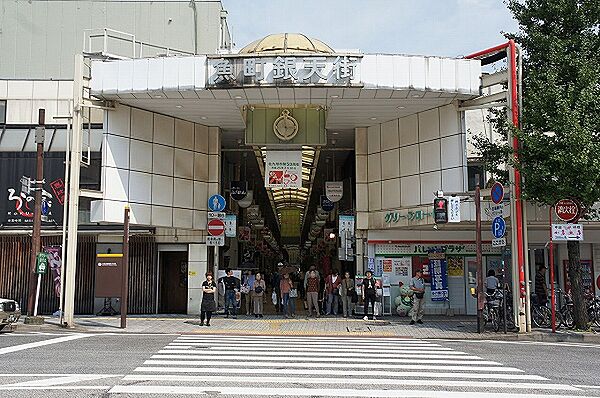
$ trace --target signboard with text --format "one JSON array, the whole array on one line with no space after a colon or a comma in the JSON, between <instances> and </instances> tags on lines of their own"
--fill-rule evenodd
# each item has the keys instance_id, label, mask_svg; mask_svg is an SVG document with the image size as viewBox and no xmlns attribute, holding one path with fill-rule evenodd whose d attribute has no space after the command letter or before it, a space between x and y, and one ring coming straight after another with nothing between
<instances>
[{"instance_id":1,"label":"signboard with text","mask_svg":"<svg viewBox=\"0 0 600 398\"><path fill-rule=\"evenodd\" d=\"M576 241L583 241L583 225L579 224L552 224L552 239L558 241L567 241L571 240Z\"/></svg>"},{"instance_id":2,"label":"signboard with text","mask_svg":"<svg viewBox=\"0 0 600 398\"><path fill-rule=\"evenodd\" d=\"M447 271L447 260L444 253L432 252L428 254L429 260L429 271L431 283L431 301L447 301L449 298Z\"/></svg>"},{"instance_id":3,"label":"signboard with text","mask_svg":"<svg viewBox=\"0 0 600 398\"><path fill-rule=\"evenodd\" d=\"M302 151L267 151L265 163L265 187L270 188L302 188Z\"/></svg>"},{"instance_id":4,"label":"signboard with text","mask_svg":"<svg viewBox=\"0 0 600 398\"><path fill-rule=\"evenodd\" d=\"M287 54L282 56L262 57L243 56L237 55L209 58L207 68L208 75L207 88L225 88L262 86L284 86L321 85L360 86L360 63L362 56L358 54L348 55L334 55L330 56L305 54L296 56Z\"/></svg>"}]
</instances>

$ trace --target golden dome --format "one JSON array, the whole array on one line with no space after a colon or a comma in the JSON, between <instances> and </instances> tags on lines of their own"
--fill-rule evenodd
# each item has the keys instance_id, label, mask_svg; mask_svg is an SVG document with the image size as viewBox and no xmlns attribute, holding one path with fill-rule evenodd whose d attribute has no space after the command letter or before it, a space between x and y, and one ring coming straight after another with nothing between
<instances>
[{"instance_id":1,"label":"golden dome","mask_svg":"<svg viewBox=\"0 0 600 398\"><path fill-rule=\"evenodd\" d=\"M272 34L251 43L246 46L239 51L240 54L253 54L257 53L268 54L292 54L297 53L301 54L312 53L334 53L333 49L318 39L310 38L302 34L294 33L281 33L279 34Z\"/></svg>"}]
</instances>

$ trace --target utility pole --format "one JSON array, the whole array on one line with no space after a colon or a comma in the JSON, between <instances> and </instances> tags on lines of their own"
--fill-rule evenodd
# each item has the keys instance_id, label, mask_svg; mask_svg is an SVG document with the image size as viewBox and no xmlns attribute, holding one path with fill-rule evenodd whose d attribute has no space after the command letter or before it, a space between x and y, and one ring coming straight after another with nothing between
<instances>
[{"instance_id":1,"label":"utility pole","mask_svg":"<svg viewBox=\"0 0 600 398\"><path fill-rule=\"evenodd\" d=\"M36 272L37 255L41 248L41 232L42 210L43 171L43 157L45 134L45 109L39 109L38 116L38 126L35 130L36 154L36 177L35 181L30 181L30 187L34 186L35 194L32 240L30 260L30 272L28 291L27 313L32 322L30 323L41 323L38 321L33 321L34 315L34 310L38 279Z\"/></svg>"},{"instance_id":2,"label":"utility pole","mask_svg":"<svg viewBox=\"0 0 600 398\"><path fill-rule=\"evenodd\" d=\"M481 191L479 181L479 175L476 175L476 179L477 183L475 191L475 199L474 197L476 216L476 263L477 267L476 271L477 285L477 317L478 333L482 333L484 326L483 314L484 300L484 285L482 257L482 242L481 231L482 227L481 222Z\"/></svg>"}]
</instances>

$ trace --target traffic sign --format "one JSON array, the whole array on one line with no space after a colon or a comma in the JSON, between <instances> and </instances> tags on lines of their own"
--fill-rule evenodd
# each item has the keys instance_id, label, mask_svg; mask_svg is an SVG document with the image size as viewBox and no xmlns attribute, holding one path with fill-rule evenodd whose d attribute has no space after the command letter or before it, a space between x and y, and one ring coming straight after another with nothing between
<instances>
[{"instance_id":1,"label":"traffic sign","mask_svg":"<svg viewBox=\"0 0 600 398\"><path fill-rule=\"evenodd\" d=\"M226 202L224 197L218 194L215 194L210 197L208 201L208 207L211 211L216 212L220 212L224 210L226 206Z\"/></svg>"},{"instance_id":2,"label":"traffic sign","mask_svg":"<svg viewBox=\"0 0 600 398\"><path fill-rule=\"evenodd\" d=\"M223 221L219 219L210 219L207 226L208 232L211 236L221 236L223 235L225 230L225 226Z\"/></svg>"},{"instance_id":3,"label":"traffic sign","mask_svg":"<svg viewBox=\"0 0 600 398\"><path fill-rule=\"evenodd\" d=\"M501 217L495 217L492 223L492 233L494 237L498 239L503 237L505 235L506 229L506 224L503 218Z\"/></svg>"},{"instance_id":4,"label":"traffic sign","mask_svg":"<svg viewBox=\"0 0 600 398\"><path fill-rule=\"evenodd\" d=\"M208 212L208 217L206 217L210 220L211 219L219 219L224 220L226 217L226 213L222 212Z\"/></svg>"},{"instance_id":5,"label":"traffic sign","mask_svg":"<svg viewBox=\"0 0 600 398\"><path fill-rule=\"evenodd\" d=\"M225 244L225 237L223 236L207 236L206 239L206 245L209 246L224 246Z\"/></svg>"},{"instance_id":6,"label":"traffic sign","mask_svg":"<svg viewBox=\"0 0 600 398\"><path fill-rule=\"evenodd\" d=\"M491 196L492 202L496 204L500 204L503 200L504 196L504 188L502 184L498 182L495 182L491 189Z\"/></svg>"},{"instance_id":7,"label":"traffic sign","mask_svg":"<svg viewBox=\"0 0 600 398\"><path fill-rule=\"evenodd\" d=\"M48 255L45 253L38 253L36 257L36 266L35 273L38 274L45 274L47 273L48 265Z\"/></svg>"},{"instance_id":8,"label":"traffic sign","mask_svg":"<svg viewBox=\"0 0 600 398\"><path fill-rule=\"evenodd\" d=\"M492 242L492 247L505 247L506 245L506 238L502 237L504 238L493 239Z\"/></svg>"},{"instance_id":9,"label":"traffic sign","mask_svg":"<svg viewBox=\"0 0 600 398\"><path fill-rule=\"evenodd\" d=\"M583 241L583 225L579 224L552 224L552 236L553 240L558 241L567 241L571 240L576 241Z\"/></svg>"},{"instance_id":10,"label":"traffic sign","mask_svg":"<svg viewBox=\"0 0 600 398\"><path fill-rule=\"evenodd\" d=\"M571 199L562 199L557 202L555 206L555 211L557 216L562 220L567 222L575 220L578 216L580 212L580 208L578 203Z\"/></svg>"}]
</instances>

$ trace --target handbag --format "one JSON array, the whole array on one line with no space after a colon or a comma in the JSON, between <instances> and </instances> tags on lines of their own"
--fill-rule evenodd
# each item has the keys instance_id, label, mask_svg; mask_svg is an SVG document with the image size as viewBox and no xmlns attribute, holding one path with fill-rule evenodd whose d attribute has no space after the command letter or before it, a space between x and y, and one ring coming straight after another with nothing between
<instances>
[{"instance_id":1,"label":"handbag","mask_svg":"<svg viewBox=\"0 0 600 398\"><path fill-rule=\"evenodd\" d=\"M245 284L240 287L240 292L244 294L248 294L250 291L250 287L246 284Z\"/></svg>"},{"instance_id":2,"label":"handbag","mask_svg":"<svg viewBox=\"0 0 600 398\"><path fill-rule=\"evenodd\" d=\"M272 301L273 305L277 305L277 294L274 290L272 293Z\"/></svg>"},{"instance_id":3,"label":"handbag","mask_svg":"<svg viewBox=\"0 0 600 398\"><path fill-rule=\"evenodd\" d=\"M416 298L421 299L425 298L424 297L424 294L426 293L423 292L415 292L415 294Z\"/></svg>"},{"instance_id":4,"label":"handbag","mask_svg":"<svg viewBox=\"0 0 600 398\"><path fill-rule=\"evenodd\" d=\"M263 288L259 285L257 286L256 286L254 290L255 290L255 293L260 294L263 292Z\"/></svg>"},{"instance_id":5,"label":"handbag","mask_svg":"<svg viewBox=\"0 0 600 398\"><path fill-rule=\"evenodd\" d=\"M294 289L290 289L289 293L289 297L291 298L295 298L298 297L298 293L297 289L293 288Z\"/></svg>"}]
</instances>

